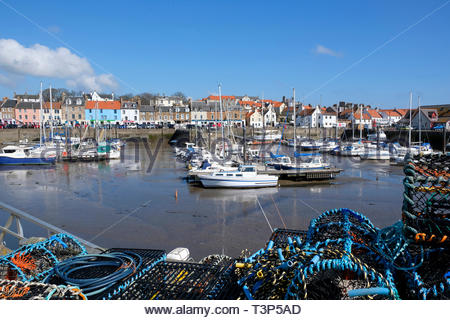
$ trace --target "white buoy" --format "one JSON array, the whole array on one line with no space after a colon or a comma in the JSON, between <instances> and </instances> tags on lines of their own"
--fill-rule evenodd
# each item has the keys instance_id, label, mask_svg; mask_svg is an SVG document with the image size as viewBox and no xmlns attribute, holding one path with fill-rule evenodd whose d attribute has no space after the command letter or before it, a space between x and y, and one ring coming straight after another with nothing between
<instances>
[{"instance_id":1,"label":"white buoy","mask_svg":"<svg viewBox=\"0 0 450 320\"><path fill-rule=\"evenodd\" d=\"M173 249L172 251L167 254L166 260L169 261L188 261L190 254L189 249L180 247Z\"/></svg>"}]
</instances>

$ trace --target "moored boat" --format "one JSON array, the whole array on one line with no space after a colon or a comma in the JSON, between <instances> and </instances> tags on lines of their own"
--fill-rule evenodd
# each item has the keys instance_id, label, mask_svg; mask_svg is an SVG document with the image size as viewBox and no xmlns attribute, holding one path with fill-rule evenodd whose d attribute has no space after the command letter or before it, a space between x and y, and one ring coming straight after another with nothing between
<instances>
[{"instance_id":1,"label":"moored boat","mask_svg":"<svg viewBox=\"0 0 450 320\"><path fill-rule=\"evenodd\" d=\"M216 172L206 175L197 175L202 184L206 188L250 188L273 187L278 185L278 177L266 174L258 174L255 166L251 165L241 165L238 170L232 171L226 171Z\"/></svg>"},{"instance_id":2,"label":"moored boat","mask_svg":"<svg viewBox=\"0 0 450 320\"><path fill-rule=\"evenodd\" d=\"M50 165L55 163L56 159L56 154L52 152L45 152L45 150L35 149L33 147L11 146L7 146L2 148L0 154L0 165Z\"/></svg>"}]
</instances>

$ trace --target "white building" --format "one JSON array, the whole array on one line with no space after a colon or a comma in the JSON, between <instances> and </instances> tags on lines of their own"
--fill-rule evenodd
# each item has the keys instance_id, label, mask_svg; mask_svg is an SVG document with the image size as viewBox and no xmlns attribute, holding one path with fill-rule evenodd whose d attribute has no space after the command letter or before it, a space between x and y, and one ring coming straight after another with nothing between
<instances>
[{"instance_id":1,"label":"white building","mask_svg":"<svg viewBox=\"0 0 450 320\"><path fill-rule=\"evenodd\" d=\"M270 107L266 107L264 111L264 125L267 126L275 126L279 123L277 121L277 117L276 113L271 105L268 106Z\"/></svg>"},{"instance_id":2,"label":"white building","mask_svg":"<svg viewBox=\"0 0 450 320\"><path fill-rule=\"evenodd\" d=\"M296 115L296 126L305 128L309 127L313 128L318 127L318 124L319 116L321 113L320 107L316 106L315 108L305 108L297 114Z\"/></svg>"},{"instance_id":3,"label":"white building","mask_svg":"<svg viewBox=\"0 0 450 320\"><path fill-rule=\"evenodd\" d=\"M395 110L380 110L379 112L381 115L384 121L385 125L390 126L394 125L395 124L403 118L402 114L398 112L398 111L394 109Z\"/></svg>"},{"instance_id":4,"label":"white building","mask_svg":"<svg viewBox=\"0 0 450 320\"><path fill-rule=\"evenodd\" d=\"M100 94L95 91L92 93L87 95L87 100L90 101L113 101L114 99L114 93L108 94Z\"/></svg>"},{"instance_id":5,"label":"white building","mask_svg":"<svg viewBox=\"0 0 450 320\"><path fill-rule=\"evenodd\" d=\"M318 115L318 120L317 120L319 129L320 128L329 128L336 127L337 124L336 113L328 112L326 111L319 114Z\"/></svg>"},{"instance_id":6,"label":"white building","mask_svg":"<svg viewBox=\"0 0 450 320\"><path fill-rule=\"evenodd\" d=\"M140 118L140 111L138 108L138 104L137 102L129 101L123 101L121 105L121 122L122 124L133 123L141 123Z\"/></svg>"},{"instance_id":7,"label":"white building","mask_svg":"<svg viewBox=\"0 0 450 320\"><path fill-rule=\"evenodd\" d=\"M420 129L425 130L433 128L434 124L438 121L438 113L437 109L435 109L421 108L421 112L419 113L418 109L414 110L412 114L411 126L415 129L419 129L419 122L420 124Z\"/></svg>"},{"instance_id":8,"label":"white building","mask_svg":"<svg viewBox=\"0 0 450 320\"><path fill-rule=\"evenodd\" d=\"M263 126L263 118L260 112L256 109L255 110L250 112L246 114L246 125L251 127L258 128L262 128Z\"/></svg>"}]
</instances>

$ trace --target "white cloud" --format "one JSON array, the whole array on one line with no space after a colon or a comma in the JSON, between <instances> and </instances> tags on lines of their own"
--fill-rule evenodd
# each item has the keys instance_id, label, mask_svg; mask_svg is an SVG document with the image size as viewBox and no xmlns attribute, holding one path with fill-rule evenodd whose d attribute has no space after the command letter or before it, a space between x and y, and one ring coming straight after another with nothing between
<instances>
[{"instance_id":1,"label":"white cloud","mask_svg":"<svg viewBox=\"0 0 450 320\"><path fill-rule=\"evenodd\" d=\"M315 49L315 53L318 54L328 55L336 57L340 57L341 55L340 53L326 47L319 44L320 45L317 45Z\"/></svg>"},{"instance_id":2,"label":"white cloud","mask_svg":"<svg viewBox=\"0 0 450 320\"><path fill-rule=\"evenodd\" d=\"M84 58L78 56L66 48L62 47L54 50L40 44L36 44L30 47L25 47L13 39L0 39L0 68L8 73L15 75L23 75L64 79L69 86L81 89L93 90L114 89L118 86L112 74L104 74L96 75L90 63Z\"/></svg>"}]
</instances>

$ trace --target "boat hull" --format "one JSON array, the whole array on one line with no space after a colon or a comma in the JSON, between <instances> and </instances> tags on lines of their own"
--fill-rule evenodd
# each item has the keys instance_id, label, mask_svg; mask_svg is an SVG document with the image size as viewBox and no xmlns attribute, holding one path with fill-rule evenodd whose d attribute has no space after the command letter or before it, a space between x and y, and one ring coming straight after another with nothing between
<instances>
[{"instance_id":1,"label":"boat hull","mask_svg":"<svg viewBox=\"0 0 450 320\"><path fill-rule=\"evenodd\" d=\"M254 188L273 187L277 186L278 182L278 177L274 176L269 178L266 177L258 179L257 177L251 177L244 179L235 179L223 177L217 177L205 175L199 175L198 177L205 188Z\"/></svg>"},{"instance_id":2,"label":"boat hull","mask_svg":"<svg viewBox=\"0 0 450 320\"><path fill-rule=\"evenodd\" d=\"M0 156L0 165L50 165L55 164L56 158L52 157L53 158L42 158L38 157L34 158L35 157L23 158L17 158L5 156Z\"/></svg>"}]
</instances>

